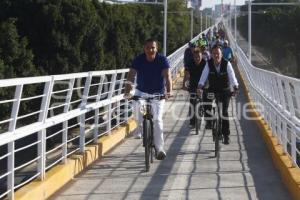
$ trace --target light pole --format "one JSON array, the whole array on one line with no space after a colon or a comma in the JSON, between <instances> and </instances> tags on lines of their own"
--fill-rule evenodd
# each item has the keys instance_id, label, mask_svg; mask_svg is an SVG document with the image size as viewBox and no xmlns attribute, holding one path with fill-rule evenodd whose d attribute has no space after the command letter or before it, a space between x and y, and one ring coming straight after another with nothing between
<instances>
[{"instance_id":1,"label":"light pole","mask_svg":"<svg viewBox=\"0 0 300 200\"><path fill-rule=\"evenodd\" d=\"M164 0L164 33L163 44L163 48L164 50L163 53L165 57L167 54L167 0Z\"/></svg>"},{"instance_id":2,"label":"light pole","mask_svg":"<svg viewBox=\"0 0 300 200\"><path fill-rule=\"evenodd\" d=\"M252 51L251 47L252 41L251 35L252 31L252 29L251 31L252 27L251 22L252 21L251 12L252 4L251 0L249 0L248 5L248 58L251 64L251 60L252 56L251 57Z\"/></svg>"},{"instance_id":3,"label":"light pole","mask_svg":"<svg viewBox=\"0 0 300 200\"><path fill-rule=\"evenodd\" d=\"M193 9L191 9L191 21L190 19L191 23L191 41L193 38Z\"/></svg>"},{"instance_id":4,"label":"light pole","mask_svg":"<svg viewBox=\"0 0 300 200\"><path fill-rule=\"evenodd\" d=\"M203 27L202 20L202 12L200 10L200 21L201 33L203 30L202 25Z\"/></svg>"},{"instance_id":5,"label":"light pole","mask_svg":"<svg viewBox=\"0 0 300 200\"><path fill-rule=\"evenodd\" d=\"M237 38L237 21L236 6L236 0L234 0L234 33L235 43L237 40L236 36Z\"/></svg>"}]
</instances>

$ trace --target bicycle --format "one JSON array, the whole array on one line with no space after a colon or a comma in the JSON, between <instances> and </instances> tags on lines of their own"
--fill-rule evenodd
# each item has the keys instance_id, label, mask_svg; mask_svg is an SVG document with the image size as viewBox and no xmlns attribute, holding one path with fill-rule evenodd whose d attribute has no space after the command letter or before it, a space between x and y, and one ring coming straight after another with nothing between
<instances>
[{"instance_id":1,"label":"bicycle","mask_svg":"<svg viewBox=\"0 0 300 200\"><path fill-rule=\"evenodd\" d=\"M216 93L216 92L214 93L207 93L207 98L211 100L212 100L212 111L213 115L212 126L213 140L215 144L215 157L219 157L220 146L219 142L220 140L224 143L223 138L224 140L222 133L222 118L223 114L221 112L222 104L221 106L220 99L221 93ZM236 92L230 92L230 98L234 97L236 94Z\"/></svg>"},{"instance_id":2,"label":"bicycle","mask_svg":"<svg viewBox=\"0 0 300 200\"><path fill-rule=\"evenodd\" d=\"M199 134L200 126L201 126L202 118L204 115L204 110L202 97L196 94L196 90L195 93L195 94L190 96L191 99L192 97L193 114L194 114L196 134L197 135ZM188 90L188 92L190 88L189 85L189 81L185 81L184 85L185 85L186 90ZM191 117L190 115L189 117Z\"/></svg>"},{"instance_id":3,"label":"bicycle","mask_svg":"<svg viewBox=\"0 0 300 200\"><path fill-rule=\"evenodd\" d=\"M196 135L200 134L199 133L200 128L202 121L202 119L204 115L204 111L203 102L202 98L197 95L195 95L195 99L193 100L193 104L195 119L195 123Z\"/></svg>"},{"instance_id":4,"label":"bicycle","mask_svg":"<svg viewBox=\"0 0 300 200\"><path fill-rule=\"evenodd\" d=\"M213 115L212 126L212 130L213 140L215 144L215 157L219 158L220 146L219 141L222 140L223 140L222 131L222 122L220 108L221 106L219 102L220 96L220 94L218 93L207 93L207 99L213 100L212 101L212 111Z\"/></svg>"},{"instance_id":5,"label":"bicycle","mask_svg":"<svg viewBox=\"0 0 300 200\"><path fill-rule=\"evenodd\" d=\"M147 97L133 96L132 99L136 101L141 100L145 100L144 108L142 110L144 111L143 118L143 146L145 149L145 163L146 171L148 172L150 168L150 162L153 163L153 155L155 154L156 157L156 151L154 143L153 128L153 118L151 106L151 100L156 99L161 100L166 98L163 96Z\"/></svg>"}]
</instances>

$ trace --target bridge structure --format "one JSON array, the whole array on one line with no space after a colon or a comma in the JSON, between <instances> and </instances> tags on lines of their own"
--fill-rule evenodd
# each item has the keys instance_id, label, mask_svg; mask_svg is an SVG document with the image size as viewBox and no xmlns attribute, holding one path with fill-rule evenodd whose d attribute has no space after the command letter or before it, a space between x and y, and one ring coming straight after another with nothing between
<instances>
[{"instance_id":1,"label":"bridge structure","mask_svg":"<svg viewBox=\"0 0 300 200\"><path fill-rule=\"evenodd\" d=\"M129 137L136 127L136 123L132 118L131 102L123 98L124 84L128 69L112 70L48 76L0 80L0 88L7 93L6 99L0 99L0 103L7 118L0 121L1 128L0 141L0 199L164 199L300 199L299 140L300 128L300 80L257 68L250 63L245 53L235 42L229 30L227 30L227 35L235 51L237 62L235 69L242 90L237 98L231 99L230 112L231 145L222 145L219 159L213 157L214 149L211 130L205 130L203 123L200 134L195 136L195 131L188 126L188 109L189 105L188 94L181 89L182 84L183 58L187 43L169 56L174 87L174 98L167 101L164 117L167 158L163 161L154 161L149 173L144 171L144 158L142 141ZM32 90L41 92L30 96ZM192 40L197 40L200 34Z\"/></svg>"}]
</instances>

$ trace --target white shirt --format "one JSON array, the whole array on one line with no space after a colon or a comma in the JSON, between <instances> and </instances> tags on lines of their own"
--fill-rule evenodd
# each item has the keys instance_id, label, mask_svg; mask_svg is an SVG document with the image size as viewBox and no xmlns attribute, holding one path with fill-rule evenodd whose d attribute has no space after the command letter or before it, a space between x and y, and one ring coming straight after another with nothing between
<instances>
[{"instance_id":1,"label":"white shirt","mask_svg":"<svg viewBox=\"0 0 300 200\"><path fill-rule=\"evenodd\" d=\"M227 71L230 85L233 86L238 86L238 84L234 71L230 62L228 62L227 67ZM207 62L203 70L200 80L199 79L198 85L204 86L206 81L208 78L209 73L209 69L208 62ZM216 66L215 66L217 73L220 73L220 65Z\"/></svg>"}]
</instances>

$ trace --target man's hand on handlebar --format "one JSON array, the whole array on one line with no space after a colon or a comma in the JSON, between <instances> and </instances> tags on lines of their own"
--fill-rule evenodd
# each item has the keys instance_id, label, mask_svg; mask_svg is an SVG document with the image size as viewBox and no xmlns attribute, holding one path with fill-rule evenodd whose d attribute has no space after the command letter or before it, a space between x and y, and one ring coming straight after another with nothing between
<instances>
[{"instance_id":1,"label":"man's hand on handlebar","mask_svg":"<svg viewBox=\"0 0 300 200\"><path fill-rule=\"evenodd\" d=\"M238 86L234 86L233 89L233 91L231 96L235 96L233 97L237 96L238 92L239 94L239 90Z\"/></svg>"},{"instance_id":2,"label":"man's hand on handlebar","mask_svg":"<svg viewBox=\"0 0 300 200\"><path fill-rule=\"evenodd\" d=\"M203 94L203 86L202 85L198 85L197 91L195 92L197 92L197 96L201 98L202 98Z\"/></svg>"}]
</instances>

